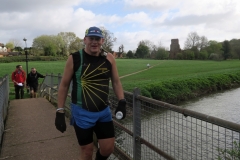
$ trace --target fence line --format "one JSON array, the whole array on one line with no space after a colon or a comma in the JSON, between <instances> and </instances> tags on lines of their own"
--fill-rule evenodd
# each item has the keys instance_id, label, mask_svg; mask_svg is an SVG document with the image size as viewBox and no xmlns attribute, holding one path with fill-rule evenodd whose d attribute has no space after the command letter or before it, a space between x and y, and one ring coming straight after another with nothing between
<instances>
[{"instance_id":1,"label":"fence line","mask_svg":"<svg viewBox=\"0 0 240 160\"><path fill-rule=\"evenodd\" d=\"M10 76L6 75L2 77L0 77L0 137L1 135L0 140L0 145L2 142L2 138L4 130L5 126L4 128L4 123L7 115L7 111L9 99L9 77Z\"/></svg>"},{"instance_id":2,"label":"fence line","mask_svg":"<svg viewBox=\"0 0 240 160\"><path fill-rule=\"evenodd\" d=\"M124 94L127 101L127 115L125 119L120 121L115 118L114 112L118 102L118 100L110 87L109 92L109 99L111 103L110 108L111 108L113 120L115 128L115 138L116 138L114 154L109 159L128 159L141 160L149 159L153 160L166 159L180 159L184 160L201 159L240 159L240 125L235 123L223 120L222 119L196 112L163 102L142 96L139 89L134 89L133 93L124 91ZM47 74L39 90L39 96L48 98L52 102L57 102L57 93L61 79L61 75L60 74L56 76L52 74L50 75ZM69 110L71 88L70 87L65 106Z\"/></svg>"}]
</instances>

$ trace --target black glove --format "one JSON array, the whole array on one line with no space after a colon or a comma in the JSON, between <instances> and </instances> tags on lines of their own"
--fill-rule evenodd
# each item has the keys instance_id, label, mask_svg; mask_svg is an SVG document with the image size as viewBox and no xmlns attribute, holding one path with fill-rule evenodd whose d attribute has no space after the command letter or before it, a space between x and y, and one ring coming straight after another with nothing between
<instances>
[{"instance_id":1,"label":"black glove","mask_svg":"<svg viewBox=\"0 0 240 160\"><path fill-rule=\"evenodd\" d=\"M66 131L65 115L65 113L56 112L55 125L58 130L63 133L65 131Z\"/></svg>"},{"instance_id":2,"label":"black glove","mask_svg":"<svg viewBox=\"0 0 240 160\"><path fill-rule=\"evenodd\" d=\"M122 119L124 119L126 116L126 100L125 99L121 99L118 103L118 105L115 111L115 116L117 112L120 111L124 114L123 115Z\"/></svg>"}]
</instances>

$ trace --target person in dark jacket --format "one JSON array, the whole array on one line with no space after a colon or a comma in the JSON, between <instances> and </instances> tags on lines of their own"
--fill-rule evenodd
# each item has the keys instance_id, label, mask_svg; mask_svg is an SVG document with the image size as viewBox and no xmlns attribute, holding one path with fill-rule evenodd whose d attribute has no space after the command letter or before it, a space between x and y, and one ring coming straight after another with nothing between
<instances>
[{"instance_id":1,"label":"person in dark jacket","mask_svg":"<svg viewBox=\"0 0 240 160\"><path fill-rule=\"evenodd\" d=\"M31 68L31 72L27 75L27 86L30 90L30 97L32 98L36 98L36 93L38 89L38 79L40 78L44 78L46 77L36 71L36 68Z\"/></svg>"}]
</instances>

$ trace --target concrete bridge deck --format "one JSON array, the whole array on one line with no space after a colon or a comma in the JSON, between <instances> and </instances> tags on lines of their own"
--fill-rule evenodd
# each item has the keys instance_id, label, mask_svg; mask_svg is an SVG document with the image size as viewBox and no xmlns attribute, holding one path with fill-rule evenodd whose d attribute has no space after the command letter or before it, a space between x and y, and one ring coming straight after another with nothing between
<instances>
[{"instance_id":1,"label":"concrete bridge deck","mask_svg":"<svg viewBox=\"0 0 240 160\"><path fill-rule=\"evenodd\" d=\"M14 100L10 101L9 107L2 144L0 160L4 159L9 160L75 160L79 159L79 148L75 134L74 128L69 125L69 121L66 117L67 131L63 133L60 132L56 129L54 124L55 120L55 112L56 110L54 106L44 98L33 98L31 99L26 99Z\"/></svg>"}]
</instances>

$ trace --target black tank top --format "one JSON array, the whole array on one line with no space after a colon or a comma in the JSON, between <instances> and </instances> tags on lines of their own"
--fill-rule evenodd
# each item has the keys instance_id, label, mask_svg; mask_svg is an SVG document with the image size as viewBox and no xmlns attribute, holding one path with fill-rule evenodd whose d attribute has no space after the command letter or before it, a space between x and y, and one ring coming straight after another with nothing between
<instances>
[{"instance_id":1,"label":"black tank top","mask_svg":"<svg viewBox=\"0 0 240 160\"><path fill-rule=\"evenodd\" d=\"M72 54L74 65L74 73L72 78L73 80L72 91L71 95L72 99L72 103L73 103L89 111L96 112L100 111L104 109L108 106L109 85L109 81L111 77L111 70L112 66L105 56L99 55L101 56L92 56L86 53L83 48L83 50L78 51Z\"/></svg>"}]
</instances>

